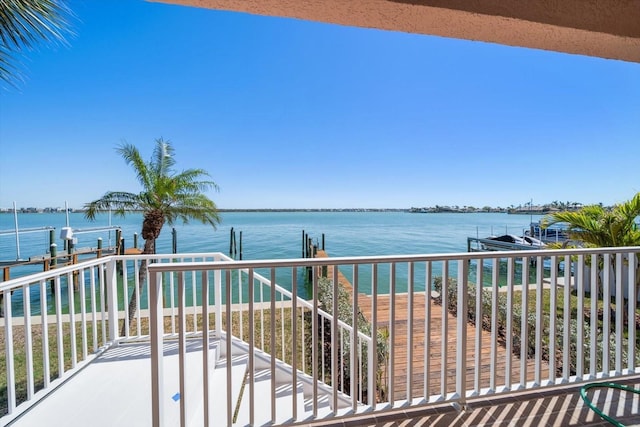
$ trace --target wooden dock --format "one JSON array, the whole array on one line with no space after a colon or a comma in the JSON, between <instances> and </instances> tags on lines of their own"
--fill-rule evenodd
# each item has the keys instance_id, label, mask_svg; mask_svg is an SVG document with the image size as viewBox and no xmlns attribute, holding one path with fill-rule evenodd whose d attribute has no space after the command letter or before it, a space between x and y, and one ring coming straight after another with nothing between
<instances>
[{"instance_id":1,"label":"wooden dock","mask_svg":"<svg viewBox=\"0 0 640 427\"><path fill-rule=\"evenodd\" d=\"M425 389L425 324L429 329L429 356L428 391L430 396L455 392L457 336L457 318L450 313L443 313L442 306L437 304L423 292L415 292L413 296L412 356L410 361L408 355L409 298L407 293L396 294L394 307L395 311L395 336L389 345L395 355L394 365L394 400L407 398L408 370L412 366L412 376L409 382L413 396L423 396ZM473 389L476 381L476 358L480 358L480 377L479 388L489 388L491 384L491 336L489 331L481 330L481 344L479 349L475 348L476 326L467 322L467 389ZM391 299L389 295L378 295L377 304L377 329L390 327L389 319ZM507 352L503 345L498 344L495 371L495 385L500 386L505 384ZM358 294L358 306L368 320L372 319L372 297L364 294ZM518 383L521 375L521 365L519 356L511 355L511 383ZM533 359L526 362L526 381L534 381L535 367ZM338 283L353 294L351 283L338 271ZM542 378L548 378L549 372L548 364L544 363L541 369ZM444 363L446 367L446 387L443 387L442 368ZM425 304L429 304L430 318L425 322ZM446 344L446 360L443 360L443 339ZM327 277L333 277L333 267L329 267ZM443 321L445 315L447 320L447 329L443 331ZM318 257L327 257L324 251L319 251Z\"/></svg>"}]
</instances>

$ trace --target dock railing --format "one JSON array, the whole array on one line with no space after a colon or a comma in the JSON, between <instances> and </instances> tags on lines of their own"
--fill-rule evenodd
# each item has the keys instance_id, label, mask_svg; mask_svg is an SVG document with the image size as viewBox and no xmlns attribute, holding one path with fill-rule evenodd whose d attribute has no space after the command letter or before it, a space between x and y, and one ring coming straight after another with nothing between
<instances>
[{"instance_id":1,"label":"dock railing","mask_svg":"<svg viewBox=\"0 0 640 427\"><path fill-rule=\"evenodd\" d=\"M163 401L163 342L178 339L181 381L185 374L186 339L199 339L207 350L211 339L221 338L230 355L231 335L245 342L250 361L259 355L271 357L272 372L280 361L290 367L288 382L307 375L313 384L311 413L299 414L293 408L294 420L308 420L441 402L463 405L470 399L627 376L640 373L639 336L640 247L631 247L310 259L233 261L221 254L190 254L111 256L0 283L0 292L4 295L5 391L7 406L2 421L10 421L112 345L132 341L150 341L152 356L152 417L156 426L165 423ZM338 271L349 280L354 290L346 318L340 305ZM256 407L271 402L272 418L277 416L273 397L256 399L251 368L247 379L252 417ZM319 285L322 280L330 281L330 305L318 306ZM187 412L187 394L180 402L183 426L188 418L215 417L204 409L198 415ZM320 388L331 397L330 413L320 412L317 403ZM128 302L132 294L137 294L136 311L129 322ZM311 283L304 283L307 269L314 270ZM208 394L215 385L208 384L201 393ZM332 271L328 278L322 278L322 271ZM80 284L74 293L72 283Z\"/></svg>"}]
</instances>

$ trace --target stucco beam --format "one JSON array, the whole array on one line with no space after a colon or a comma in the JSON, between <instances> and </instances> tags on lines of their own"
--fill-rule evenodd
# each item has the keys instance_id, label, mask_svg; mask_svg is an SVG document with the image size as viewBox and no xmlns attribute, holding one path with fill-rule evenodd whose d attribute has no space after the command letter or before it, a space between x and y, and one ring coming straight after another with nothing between
<instances>
[{"instance_id":1,"label":"stucco beam","mask_svg":"<svg viewBox=\"0 0 640 427\"><path fill-rule=\"evenodd\" d=\"M640 0L635 0L516 0L315 0L149 0L159 2L269 16L285 17L359 27L439 36L548 50L635 62L640 61Z\"/></svg>"}]
</instances>

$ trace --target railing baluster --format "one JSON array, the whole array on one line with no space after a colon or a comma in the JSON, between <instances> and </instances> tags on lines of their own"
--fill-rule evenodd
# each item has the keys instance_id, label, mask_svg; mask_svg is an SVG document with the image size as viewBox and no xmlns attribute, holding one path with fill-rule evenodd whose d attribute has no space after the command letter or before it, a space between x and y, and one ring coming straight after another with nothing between
<instances>
[{"instance_id":1,"label":"railing baluster","mask_svg":"<svg viewBox=\"0 0 640 427\"><path fill-rule=\"evenodd\" d=\"M638 305L638 298L636 286L636 266L638 261L635 254L632 252L628 252L628 263L629 267L628 276L628 288L629 290L627 302L628 300L628 369L633 372L636 368L635 360L638 350L636 346L636 328L635 313L636 305Z\"/></svg>"},{"instance_id":2,"label":"railing baluster","mask_svg":"<svg viewBox=\"0 0 640 427\"><path fill-rule=\"evenodd\" d=\"M68 273L67 276L68 305L69 325L70 340L71 352L71 369L75 368L77 364L76 328L75 319L74 284L73 273Z\"/></svg>"},{"instance_id":3,"label":"railing baluster","mask_svg":"<svg viewBox=\"0 0 640 427\"><path fill-rule=\"evenodd\" d=\"M584 256L579 254L577 265L577 312L576 353L576 380L582 380L585 372L584 365L584 337L585 333L584 322L585 278L585 269Z\"/></svg>"},{"instance_id":4,"label":"railing baluster","mask_svg":"<svg viewBox=\"0 0 640 427\"><path fill-rule=\"evenodd\" d=\"M59 274L55 279L55 291L56 323L57 348L58 366L58 378L61 378L64 373L64 356L63 333L62 313L61 294L61 282Z\"/></svg>"},{"instance_id":5,"label":"railing baluster","mask_svg":"<svg viewBox=\"0 0 640 427\"><path fill-rule=\"evenodd\" d=\"M178 345L179 381L179 387L180 395L179 399L180 409L180 425L184 427L186 424L186 404L188 397L186 391L186 318L185 289L186 285L183 271L178 271L177 275L178 305Z\"/></svg>"},{"instance_id":6,"label":"railing baluster","mask_svg":"<svg viewBox=\"0 0 640 427\"><path fill-rule=\"evenodd\" d=\"M506 348L505 355L506 359L505 364L505 390L511 390L513 385L513 368L512 364L513 360L513 339L514 335L513 330L514 323L513 320L514 304L515 260L513 257L507 259L507 285L506 328Z\"/></svg>"},{"instance_id":7,"label":"railing baluster","mask_svg":"<svg viewBox=\"0 0 640 427\"><path fill-rule=\"evenodd\" d=\"M391 261L390 268L389 291L389 347L390 351L389 360L389 388L388 393L389 397L389 401L392 407L394 406L395 398L395 343L396 333L395 328L396 324L395 305L396 296L395 292L396 286L396 263Z\"/></svg>"},{"instance_id":8,"label":"railing baluster","mask_svg":"<svg viewBox=\"0 0 640 427\"><path fill-rule=\"evenodd\" d=\"M233 336L232 325L232 271L226 268L225 273L225 311L226 333L225 337L226 353L226 400L227 426L232 426L233 422L233 413L232 370L232 340ZM253 287L251 281L248 291L251 297L253 296ZM252 307L250 304L249 320L253 320L251 311ZM253 342L253 335L249 335L250 342ZM249 327L252 328L253 321L249 321ZM250 364L252 358L249 357Z\"/></svg>"},{"instance_id":9,"label":"railing baluster","mask_svg":"<svg viewBox=\"0 0 640 427\"><path fill-rule=\"evenodd\" d=\"M313 267L312 284L312 300L313 304L312 313L312 361L311 360L313 384L312 390L313 404L313 418L317 418L318 414L318 380L319 382L318 373L318 353L317 349L318 345L318 306L319 302L318 295L318 269Z\"/></svg>"},{"instance_id":10,"label":"railing baluster","mask_svg":"<svg viewBox=\"0 0 640 427\"><path fill-rule=\"evenodd\" d=\"M175 292L175 280L174 273L170 272L169 275L169 291L170 295L169 299L170 303L170 309L171 317L170 315L171 334L174 335L176 334L176 330L175 319L176 315Z\"/></svg>"},{"instance_id":11,"label":"railing baluster","mask_svg":"<svg viewBox=\"0 0 640 427\"><path fill-rule=\"evenodd\" d=\"M140 273L139 275L140 267L138 261L134 259L133 263L134 267L134 292L136 292L137 307L136 314L136 332L138 337L142 336L141 323L141 312L142 304L139 292L140 285L139 281ZM149 282L147 279L147 295L149 295ZM124 304L128 305L128 301ZM149 304L146 305L149 306Z\"/></svg>"},{"instance_id":12,"label":"railing baluster","mask_svg":"<svg viewBox=\"0 0 640 427\"><path fill-rule=\"evenodd\" d=\"M270 280L271 286L269 286L270 290L270 352L269 350L270 358L271 392L270 400L271 404L271 423L276 424L276 360L277 356L276 351L276 294L275 290L276 277L275 268L270 268ZM264 324L262 324L260 329L264 329ZM295 388L294 386L292 393L295 393Z\"/></svg>"},{"instance_id":13,"label":"railing baluster","mask_svg":"<svg viewBox=\"0 0 640 427\"><path fill-rule=\"evenodd\" d=\"M243 312L243 300L242 277L242 271L238 269L238 279L237 283L238 295L238 310L239 322L238 320L239 326L239 337L244 340L244 330L243 323L244 325ZM248 319L249 322L253 321L253 319Z\"/></svg>"},{"instance_id":14,"label":"railing baluster","mask_svg":"<svg viewBox=\"0 0 640 427\"><path fill-rule=\"evenodd\" d=\"M603 267L602 274L602 300L604 303L604 312L602 315L602 370L608 377L611 373L611 349L609 344L611 341L611 277L610 272L611 254L604 254L602 262Z\"/></svg>"},{"instance_id":15,"label":"railing baluster","mask_svg":"<svg viewBox=\"0 0 640 427\"><path fill-rule=\"evenodd\" d=\"M624 329L623 325L624 319L624 303L622 282L623 278L623 264L622 253L617 252L615 258L615 277L616 299L615 297L616 305L616 324L615 326L616 336L615 340L616 344L616 363L615 365L616 375L621 375L623 367L623 337Z\"/></svg>"},{"instance_id":16,"label":"railing baluster","mask_svg":"<svg viewBox=\"0 0 640 427\"><path fill-rule=\"evenodd\" d=\"M498 335L498 302L499 266L499 262L498 258L493 258L492 265L491 306L491 345L490 356L491 360L490 365L490 391L495 392L497 389L497 357ZM507 315L509 315L510 310L507 310Z\"/></svg>"},{"instance_id":17,"label":"railing baluster","mask_svg":"<svg viewBox=\"0 0 640 427\"><path fill-rule=\"evenodd\" d=\"M456 351L456 394L462 407L466 404L466 396L467 356L467 325L468 303L468 264L466 260L458 260L457 295L457 317L456 322L457 326L456 337L457 342Z\"/></svg>"},{"instance_id":18,"label":"railing baluster","mask_svg":"<svg viewBox=\"0 0 640 427\"><path fill-rule=\"evenodd\" d=\"M27 383L27 400L29 400L33 397L34 391L33 353L32 322L31 316L30 285L26 283L22 287L23 293L23 314L24 322L25 344L26 379Z\"/></svg>"},{"instance_id":19,"label":"railing baluster","mask_svg":"<svg viewBox=\"0 0 640 427\"><path fill-rule=\"evenodd\" d=\"M295 266L292 269L291 281L292 285L291 310L292 357L291 361L292 371L292 388L293 392L292 399L292 418L294 422L298 420L297 405L298 398L297 391L297 385L298 379L297 375L298 365L298 313L297 300L298 296L297 291L297 270ZM304 348L304 337L302 343L302 348ZM302 328L304 331L304 324Z\"/></svg>"},{"instance_id":20,"label":"railing baluster","mask_svg":"<svg viewBox=\"0 0 640 427\"><path fill-rule=\"evenodd\" d=\"M209 390L210 386L209 375L209 366L210 362L209 358L210 344L210 331L209 318L210 314L209 297L209 289L208 270L202 270L201 275L201 290L202 296L201 300L202 310L202 339L203 357L202 361L203 395L203 426L210 426L210 403Z\"/></svg>"},{"instance_id":21,"label":"railing baluster","mask_svg":"<svg viewBox=\"0 0 640 427\"><path fill-rule=\"evenodd\" d=\"M350 335L350 387L350 391L352 399L352 410L357 412L358 400L358 388L363 388L357 386L362 383L356 381L360 371L359 367L359 363L361 359L357 357L359 352L358 337L358 310L359 280L358 270L359 266L356 264L352 265L353 271L353 289L352 296L353 300L352 307L352 327ZM355 351L357 344L358 346L358 351Z\"/></svg>"},{"instance_id":22,"label":"railing baluster","mask_svg":"<svg viewBox=\"0 0 640 427\"><path fill-rule=\"evenodd\" d=\"M215 311L215 335L217 338L221 338L223 329L222 312L223 301L222 298L222 270L214 270L214 289Z\"/></svg>"},{"instance_id":23,"label":"railing baluster","mask_svg":"<svg viewBox=\"0 0 640 427\"><path fill-rule=\"evenodd\" d=\"M285 318L284 311L284 307L285 303L284 300L284 296L282 293L278 293L280 294L280 315L281 323L280 321L281 329L281 350L282 360L286 362L285 349L285 345L286 339L285 340L284 316ZM275 287L275 282L272 282L272 287Z\"/></svg>"},{"instance_id":24,"label":"railing baluster","mask_svg":"<svg viewBox=\"0 0 640 427\"><path fill-rule=\"evenodd\" d=\"M550 261L550 301L549 346L549 372L548 381L550 385L555 384L556 372L556 353L557 309L557 275L558 271L557 256L551 256Z\"/></svg>"},{"instance_id":25,"label":"railing baluster","mask_svg":"<svg viewBox=\"0 0 640 427\"><path fill-rule=\"evenodd\" d=\"M325 357L325 347L326 349L325 340L325 317L321 316L319 320L320 324L320 348L323 350L320 352L321 364L321 377L323 382L327 381L326 376L325 368L326 364Z\"/></svg>"},{"instance_id":26,"label":"railing baluster","mask_svg":"<svg viewBox=\"0 0 640 427\"><path fill-rule=\"evenodd\" d=\"M255 358L255 326L254 282L254 271L251 267L248 271L248 284L249 282L248 294L249 318L248 322L249 330L249 337L248 341L249 345L248 366L249 388L249 425L255 425ZM264 322L262 316L263 311L261 308L261 331L264 330ZM262 284L259 284L260 288L262 293ZM262 342L262 348L264 348L264 342ZM261 306L263 301L261 300Z\"/></svg>"},{"instance_id":27,"label":"railing baluster","mask_svg":"<svg viewBox=\"0 0 640 427\"><path fill-rule=\"evenodd\" d=\"M196 288L197 286L197 275L195 271L190 273L191 277L191 284L192 306L193 328L193 332L196 333L198 332L197 323L198 325L197 319L198 309Z\"/></svg>"},{"instance_id":28,"label":"railing baluster","mask_svg":"<svg viewBox=\"0 0 640 427\"><path fill-rule=\"evenodd\" d=\"M572 273L572 262L571 257L567 255L564 259L565 266L564 277L564 289L563 312L563 363L562 374L563 382L568 382L570 377L571 337L571 299Z\"/></svg>"},{"instance_id":29,"label":"railing baluster","mask_svg":"<svg viewBox=\"0 0 640 427\"><path fill-rule=\"evenodd\" d=\"M535 326L535 370L534 374L536 386L540 386L542 382L542 335L544 322L543 309L543 287L544 283L543 278L544 270L543 272L544 262L542 257L538 256L536 262L536 318L539 324Z\"/></svg>"},{"instance_id":30,"label":"railing baluster","mask_svg":"<svg viewBox=\"0 0 640 427\"><path fill-rule=\"evenodd\" d=\"M108 327L109 335L108 337L111 342L117 342L119 335L119 316L117 290L117 272L115 259L112 259L107 265L106 277L105 277L108 306ZM106 313L103 310L103 320ZM128 304L124 301L124 305Z\"/></svg>"},{"instance_id":31,"label":"railing baluster","mask_svg":"<svg viewBox=\"0 0 640 427\"><path fill-rule=\"evenodd\" d=\"M527 382L528 365L527 361L528 357L528 313L529 297L529 257L522 257L521 262L522 262L521 297L522 302L521 306L522 310L521 315L521 329L520 352L520 383L518 387L520 389L525 389Z\"/></svg>"},{"instance_id":32,"label":"railing baluster","mask_svg":"<svg viewBox=\"0 0 640 427\"><path fill-rule=\"evenodd\" d=\"M149 283L150 287L149 298L150 320L150 340L151 362L151 381L152 403L152 425L155 427L161 427L165 425L164 414L164 395L163 374L164 370L163 361L163 344L164 324L163 301L163 273L157 273L154 271L150 271L149 276Z\"/></svg>"},{"instance_id":33,"label":"railing baluster","mask_svg":"<svg viewBox=\"0 0 640 427\"><path fill-rule=\"evenodd\" d=\"M82 351L82 360L86 360L88 356L87 329L86 303L85 280L85 269L80 269L79 280L80 307L81 321L81 329Z\"/></svg>"},{"instance_id":34,"label":"railing baluster","mask_svg":"<svg viewBox=\"0 0 640 427\"><path fill-rule=\"evenodd\" d=\"M476 259L476 292L475 296L476 300L475 323L475 339L474 346L475 350L474 383L474 394L476 395L480 394L481 385L482 363L482 341L483 319L483 279L484 261L481 259Z\"/></svg>"},{"instance_id":35,"label":"railing baluster","mask_svg":"<svg viewBox=\"0 0 640 427\"><path fill-rule=\"evenodd\" d=\"M107 310L106 301L107 297L106 292L107 282L106 277L109 266L114 261L110 261L105 267L101 266L98 272L99 301L100 305L101 317L101 341L103 345L107 342Z\"/></svg>"},{"instance_id":36,"label":"railing baluster","mask_svg":"<svg viewBox=\"0 0 640 427\"><path fill-rule=\"evenodd\" d=\"M338 266L336 265L333 270L332 297L332 319L330 323L331 331L331 369L332 403L332 410L333 414L337 414L338 408L338 355L342 356L342 351L339 346L338 339L338 321L339 317L338 312L338 297L339 285Z\"/></svg>"},{"instance_id":37,"label":"railing baluster","mask_svg":"<svg viewBox=\"0 0 640 427\"><path fill-rule=\"evenodd\" d=\"M130 335L129 307L129 300L128 273L128 269L127 267L128 263L125 259L121 261L122 277L122 295L124 296L123 300L125 333L125 337L128 338ZM136 297L138 297L136 290L137 290L137 278L135 283L134 281L134 290L131 292L136 294ZM135 302L139 305L139 299ZM137 311L139 312L139 308Z\"/></svg>"},{"instance_id":38,"label":"railing baluster","mask_svg":"<svg viewBox=\"0 0 640 427\"><path fill-rule=\"evenodd\" d=\"M261 326L264 325L264 286L261 282L259 282L260 296L259 306L260 308L260 323L261 327L260 330L261 334L260 341L260 348L265 349L265 340L264 327ZM254 282L253 278L248 282L252 288ZM255 320L252 318L250 318L250 322L253 322Z\"/></svg>"},{"instance_id":39,"label":"railing baluster","mask_svg":"<svg viewBox=\"0 0 640 427\"><path fill-rule=\"evenodd\" d=\"M431 367L431 358L430 354L431 350L431 313L432 309L431 305L432 279L432 262L427 260L425 268L425 315L424 328L425 332L424 351L424 395L425 401L429 401L431 393L430 383L431 379L430 371Z\"/></svg>"},{"instance_id":40,"label":"railing baluster","mask_svg":"<svg viewBox=\"0 0 640 427\"><path fill-rule=\"evenodd\" d=\"M598 335L598 306L599 296L598 279L598 258L596 254L592 254L590 260L590 288L591 310L589 326L590 328L590 340L589 344L590 352L590 372L589 377L594 380L597 376L597 371L598 345L597 339Z\"/></svg>"},{"instance_id":41,"label":"railing baluster","mask_svg":"<svg viewBox=\"0 0 640 427\"><path fill-rule=\"evenodd\" d=\"M371 285L371 317L372 343L369 344L369 370L368 374L369 386L369 391L368 402L370 406L375 407L377 394L376 392L378 384L376 384L375 379L379 368L378 363L378 336L377 303L377 297L378 289L377 285L378 271L378 264L372 264ZM380 394L382 397L382 389Z\"/></svg>"},{"instance_id":42,"label":"railing baluster","mask_svg":"<svg viewBox=\"0 0 640 427\"><path fill-rule=\"evenodd\" d=\"M7 390L7 407L8 414L12 414L16 408L16 389L14 355L13 326L12 303L12 292L9 290L3 292L4 317L5 321L4 329L5 335L5 360L6 368Z\"/></svg>"},{"instance_id":43,"label":"railing baluster","mask_svg":"<svg viewBox=\"0 0 640 427\"><path fill-rule=\"evenodd\" d=\"M48 313L47 310L47 289L46 291L47 281L41 279L40 284L40 302L41 318L42 336L43 368L43 382L44 380L43 388L48 389L50 382L50 366L49 343Z\"/></svg>"}]
</instances>

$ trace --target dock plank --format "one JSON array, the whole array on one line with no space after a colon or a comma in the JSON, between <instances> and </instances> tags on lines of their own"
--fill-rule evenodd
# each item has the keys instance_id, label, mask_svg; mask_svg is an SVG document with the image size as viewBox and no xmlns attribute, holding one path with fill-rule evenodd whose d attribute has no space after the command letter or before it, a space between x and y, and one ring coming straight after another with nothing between
<instances>
[{"instance_id":1,"label":"dock plank","mask_svg":"<svg viewBox=\"0 0 640 427\"><path fill-rule=\"evenodd\" d=\"M457 317L448 312L443 313L442 306L437 304L424 292L415 292L413 297L412 357L409 361L408 352L409 332L407 328L409 321L409 299L407 293L395 294L395 335L391 346L394 350L394 399L407 399L407 383L409 382L413 396L422 396L425 389L425 349L428 348L429 354L428 391L430 397L455 391L457 338ZM495 387L507 386L507 351L505 346L498 342L495 360L491 360L491 332L484 330L480 330L481 342L480 348L476 348L476 327L467 321L466 325L467 343L467 370L466 383L468 391L474 388L477 375L479 379L478 389L486 389L492 385L492 372ZM390 327L389 319L391 299L389 295L378 295L377 308L377 328ZM520 381L522 365L520 358L513 353L510 357L511 370L511 388L517 388ZM359 293L358 298L358 305L366 319L372 319L372 296ZM526 381L533 381L535 377L535 360L527 359L525 365ZM338 284L347 290L353 298L353 288L348 279L338 270ZM547 362L541 364L540 375L543 379L549 377L549 367ZM425 324L429 326L430 342L425 346ZM430 304L430 317L426 320L425 311L426 304ZM333 277L333 267L328 267L327 277ZM318 257L327 257L326 251L318 251ZM412 378L407 379L410 363L412 368ZM479 358L479 376L476 370L476 358ZM444 364L446 374L443 381L442 367ZM446 315L446 331L442 326ZM443 360L443 348L446 353L446 360Z\"/></svg>"}]
</instances>

